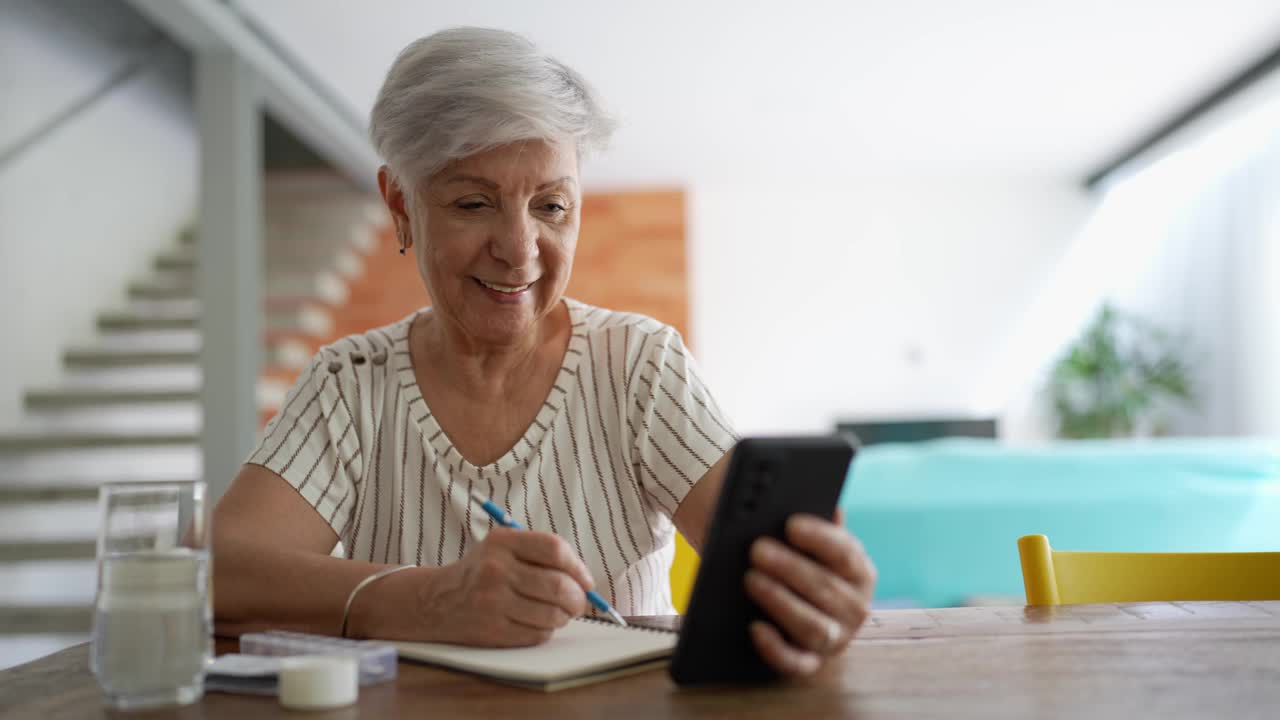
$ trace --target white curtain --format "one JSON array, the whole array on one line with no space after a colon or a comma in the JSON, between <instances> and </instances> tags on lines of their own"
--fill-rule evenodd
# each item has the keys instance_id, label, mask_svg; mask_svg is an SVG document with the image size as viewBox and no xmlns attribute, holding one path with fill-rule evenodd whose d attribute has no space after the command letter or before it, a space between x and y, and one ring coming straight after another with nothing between
<instances>
[{"instance_id":1,"label":"white curtain","mask_svg":"<svg viewBox=\"0 0 1280 720\"><path fill-rule=\"evenodd\" d=\"M1186 352L1200 396L1199 409L1176 418L1175 429L1181 434L1214 435L1280 435L1280 180L1280 132L1277 138L1231 169L1216 177L1190 178L1207 181L1182 203L1164 208L1170 219L1153 253L1134 276L1119 279L1109 294L1116 304L1151 319L1187 338Z\"/></svg>"}]
</instances>

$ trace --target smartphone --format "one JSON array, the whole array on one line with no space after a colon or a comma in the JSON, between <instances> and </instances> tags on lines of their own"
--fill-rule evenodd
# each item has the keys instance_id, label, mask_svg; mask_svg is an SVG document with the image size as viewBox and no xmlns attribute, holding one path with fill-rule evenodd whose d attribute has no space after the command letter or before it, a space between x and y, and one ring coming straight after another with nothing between
<instances>
[{"instance_id":1,"label":"smartphone","mask_svg":"<svg viewBox=\"0 0 1280 720\"><path fill-rule=\"evenodd\" d=\"M675 682L682 685L762 683L777 679L778 675L759 655L748 632L750 622L767 617L745 592L744 577L750 565L749 550L758 537L769 536L785 542L785 523L792 514L805 513L832 519L856 449L849 437L834 435L797 437L743 438L734 447L701 561L669 671Z\"/></svg>"}]
</instances>

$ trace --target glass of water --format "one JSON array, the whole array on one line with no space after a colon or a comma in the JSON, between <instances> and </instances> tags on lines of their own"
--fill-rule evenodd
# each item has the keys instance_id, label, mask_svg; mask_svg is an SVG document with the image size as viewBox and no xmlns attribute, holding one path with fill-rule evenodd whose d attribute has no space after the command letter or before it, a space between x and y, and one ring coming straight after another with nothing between
<instances>
[{"instance_id":1,"label":"glass of water","mask_svg":"<svg viewBox=\"0 0 1280 720\"><path fill-rule=\"evenodd\" d=\"M94 613L90 667L112 706L120 710L193 703L202 697L205 666L211 658L212 628L209 583L209 519L205 484L201 482L105 483L99 493L100 523L97 547L98 579Z\"/></svg>"}]
</instances>

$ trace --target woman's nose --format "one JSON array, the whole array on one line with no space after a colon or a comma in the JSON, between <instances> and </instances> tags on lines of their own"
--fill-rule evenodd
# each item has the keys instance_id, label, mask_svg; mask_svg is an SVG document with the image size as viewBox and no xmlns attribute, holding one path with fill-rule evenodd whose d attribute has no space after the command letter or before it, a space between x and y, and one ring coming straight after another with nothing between
<instances>
[{"instance_id":1,"label":"woman's nose","mask_svg":"<svg viewBox=\"0 0 1280 720\"><path fill-rule=\"evenodd\" d=\"M521 268L531 263L538 253L537 246L537 226L525 212L514 212L504 216L503 221L491 243L491 254L497 259L514 268Z\"/></svg>"}]
</instances>

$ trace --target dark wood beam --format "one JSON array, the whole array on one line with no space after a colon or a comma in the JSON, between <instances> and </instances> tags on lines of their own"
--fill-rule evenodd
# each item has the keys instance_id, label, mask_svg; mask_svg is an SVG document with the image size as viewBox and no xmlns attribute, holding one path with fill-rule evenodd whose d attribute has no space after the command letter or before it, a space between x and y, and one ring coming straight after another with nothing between
<instances>
[{"instance_id":1,"label":"dark wood beam","mask_svg":"<svg viewBox=\"0 0 1280 720\"><path fill-rule=\"evenodd\" d=\"M1273 71L1280 69L1280 43L1268 52L1210 92L1180 111L1146 135L1089 174L1084 181L1085 188L1092 189L1113 172L1180 130L1194 122L1216 107Z\"/></svg>"}]
</instances>

